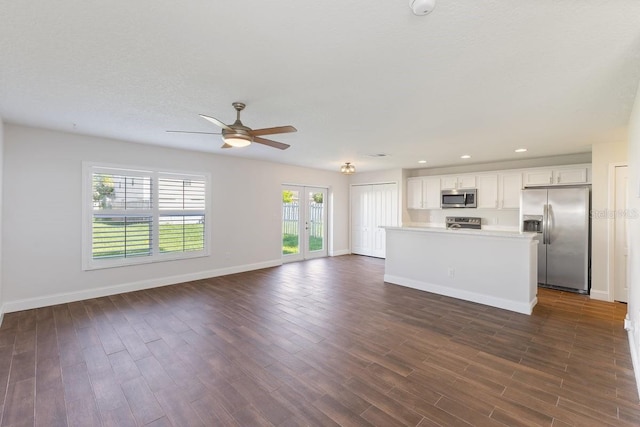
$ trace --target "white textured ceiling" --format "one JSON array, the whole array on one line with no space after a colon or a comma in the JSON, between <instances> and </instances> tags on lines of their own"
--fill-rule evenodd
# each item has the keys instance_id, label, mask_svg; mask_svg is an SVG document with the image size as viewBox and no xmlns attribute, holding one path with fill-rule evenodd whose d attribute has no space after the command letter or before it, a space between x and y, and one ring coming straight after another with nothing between
<instances>
[{"instance_id":1,"label":"white textured ceiling","mask_svg":"<svg viewBox=\"0 0 640 427\"><path fill-rule=\"evenodd\" d=\"M426 166L461 165L460 154L472 154L472 163L588 152L592 143L623 139L640 75L640 0L438 0L433 14L414 17L406 0L287 0L250 0L22 1L0 0L0 117L9 122L161 145L336 170L343 161L352 161L360 171L419 166L417 160L427 160ZM271 137L292 146L286 152L258 145L222 151L220 136L169 134L164 130L218 131L214 125L197 116L204 113L229 123L235 119L234 100L248 103L242 117L244 124L253 128L293 124L299 132ZM526 154L513 153L519 146L530 149ZM381 152L389 157L370 157Z\"/></svg>"}]
</instances>

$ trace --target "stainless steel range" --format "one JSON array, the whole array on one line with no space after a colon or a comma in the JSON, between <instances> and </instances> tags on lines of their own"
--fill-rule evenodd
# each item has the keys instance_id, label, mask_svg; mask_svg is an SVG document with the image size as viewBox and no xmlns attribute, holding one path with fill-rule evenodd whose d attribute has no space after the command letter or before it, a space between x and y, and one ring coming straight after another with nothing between
<instances>
[{"instance_id":1,"label":"stainless steel range","mask_svg":"<svg viewBox=\"0 0 640 427\"><path fill-rule=\"evenodd\" d=\"M481 229L481 218L477 217L446 217L446 228L454 230L457 229Z\"/></svg>"}]
</instances>

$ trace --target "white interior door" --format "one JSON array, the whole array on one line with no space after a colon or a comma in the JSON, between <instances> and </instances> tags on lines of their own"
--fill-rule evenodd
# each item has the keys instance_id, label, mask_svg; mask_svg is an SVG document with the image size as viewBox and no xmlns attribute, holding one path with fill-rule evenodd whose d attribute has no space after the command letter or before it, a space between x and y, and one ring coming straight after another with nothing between
<instances>
[{"instance_id":1,"label":"white interior door","mask_svg":"<svg viewBox=\"0 0 640 427\"><path fill-rule=\"evenodd\" d=\"M398 226L398 187L396 183L388 184L356 185L351 186L351 253L384 258L386 254L386 233L382 226Z\"/></svg>"},{"instance_id":2,"label":"white interior door","mask_svg":"<svg viewBox=\"0 0 640 427\"><path fill-rule=\"evenodd\" d=\"M628 180L627 173L627 166L619 166L615 168L615 204L614 227L614 298L616 301L627 302L628 298L627 273L627 263L628 251L626 227L627 191Z\"/></svg>"},{"instance_id":3,"label":"white interior door","mask_svg":"<svg viewBox=\"0 0 640 427\"><path fill-rule=\"evenodd\" d=\"M326 188L295 186L282 186L282 252L284 261L287 262L327 256L327 199L328 192Z\"/></svg>"}]
</instances>

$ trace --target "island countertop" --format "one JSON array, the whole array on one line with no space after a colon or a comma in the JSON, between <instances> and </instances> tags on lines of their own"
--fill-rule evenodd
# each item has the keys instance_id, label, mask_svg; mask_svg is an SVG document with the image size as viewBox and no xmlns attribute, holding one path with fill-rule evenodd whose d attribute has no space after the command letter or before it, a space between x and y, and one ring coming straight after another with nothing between
<instances>
[{"instance_id":1,"label":"island countertop","mask_svg":"<svg viewBox=\"0 0 640 427\"><path fill-rule=\"evenodd\" d=\"M411 232L434 233L445 233L455 235L483 236L492 237L498 237L522 239L526 239L530 240L536 237L537 233L531 232L524 232L504 230L478 229L449 229L442 227L395 227L387 226L382 229Z\"/></svg>"},{"instance_id":2,"label":"island countertop","mask_svg":"<svg viewBox=\"0 0 640 427\"><path fill-rule=\"evenodd\" d=\"M404 286L530 315L537 302L537 244L536 233L498 230L485 230L465 229L449 230L442 227L384 227L386 244L385 282Z\"/></svg>"}]
</instances>

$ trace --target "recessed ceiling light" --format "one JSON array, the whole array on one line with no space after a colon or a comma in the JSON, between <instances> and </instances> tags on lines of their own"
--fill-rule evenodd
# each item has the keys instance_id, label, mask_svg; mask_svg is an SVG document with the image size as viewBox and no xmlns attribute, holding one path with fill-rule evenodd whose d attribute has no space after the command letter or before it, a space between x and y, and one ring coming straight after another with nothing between
<instances>
[{"instance_id":1,"label":"recessed ceiling light","mask_svg":"<svg viewBox=\"0 0 640 427\"><path fill-rule=\"evenodd\" d=\"M421 164L425 164L428 162L425 160L419 160L418 163Z\"/></svg>"},{"instance_id":2,"label":"recessed ceiling light","mask_svg":"<svg viewBox=\"0 0 640 427\"><path fill-rule=\"evenodd\" d=\"M518 148L520 149L516 149L515 152L520 153L525 152L528 150L525 148Z\"/></svg>"},{"instance_id":3,"label":"recessed ceiling light","mask_svg":"<svg viewBox=\"0 0 640 427\"><path fill-rule=\"evenodd\" d=\"M463 155L459 157L462 159L470 159L471 157L471 155Z\"/></svg>"}]
</instances>

